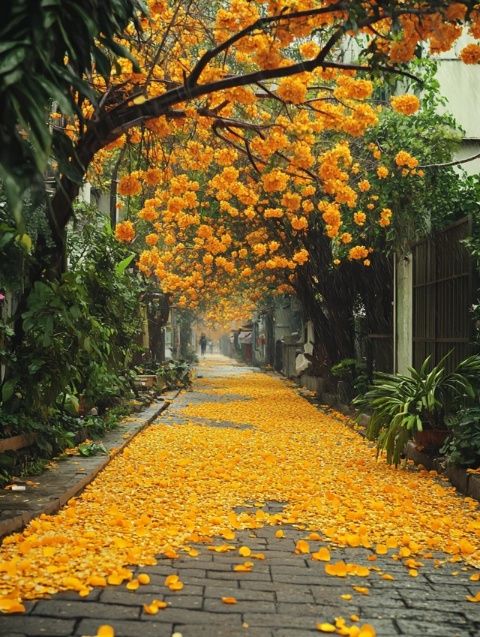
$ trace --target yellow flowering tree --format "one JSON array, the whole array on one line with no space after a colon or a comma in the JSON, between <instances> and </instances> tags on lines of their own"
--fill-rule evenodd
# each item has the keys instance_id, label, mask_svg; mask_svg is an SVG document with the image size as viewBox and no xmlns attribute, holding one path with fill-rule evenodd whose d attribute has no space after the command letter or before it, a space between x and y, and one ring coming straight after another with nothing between
<instances>
[{"instance_id":1,"label":"yellow flowering tree","mask_svg":"<svg viewBox=\"0 0 480 637\"><path fill-rule=\"evenodd\" d=\"M420 100L412 95L395 96L388 101L392 108L376 109L376 125L368 127L362 135L346 137L344 131L333 130L325 124L316 131L317 114L310 119L296 113L295 106L283 103L289 123L260 132L254 128L242 143L251 153L243 152L236 139L219 139L206 130L199 141L190 141L179 149L178 135L186 135L185 125L163 139L163 152L169 143L168 164L158 163L156 168L124 174L118 186L125 205L134 199L137 203L133 216L138 234L139 267L145 274L156 276L161 288L181 307L194 307L212 316L237 317L241 307L243 317L263 295L296 291L315 325L320 342L326 343L326 358L330 363L353 354L353 308L360 303L367 311L368 328L372 332L387 332L391 318L391 265L384 252L394 246L398 248L419 237L424 230L428 215L442 201L437 217L446 216L445 180L439 183L419 168L419 163L449 160L456 127L450 117L435 115L436 99L431 90L424 92L426 107L416 115ZM340 113L345 113L346 89L364 98L372 96L373 83L348 76L331 81L334 96L329 99L330 113L341 99ZM118 239L131 243L136 237L129 218L116 226ZM366 105L357 97L348 108ZM243 300L231 303L233 289ZM285 119L283 114L275 120L277 124Z\"/></svg>"},{"instance_id":2,"label":"yellow flowering tree","mask_svg":"<svg viewBox=\"0 0 480 637\"><path fill-rule=\"evenodd\" d=\"M206 6L202 1L183 2L149 0L149 17L140 18L141 32L134 26L127 27L119 44L126 47L138 61L139 70L126 58L120 58L111 69L97 64L98 74L89 78L94 98L90 102L80 95L78 104L84 113L81 119L64 118L61 109L51 124L64 130L72 137L72 146L63 153L58 185L52 200L51 230L58 247L62 245L62 232L71 216L71 203L77 194L81 180L97 153L120 140L127 132L142 142L151 132L160 138L168 134L172 127L196 125L200 128L210 127L220 136L245 146L244 134L251 126L261 130L273 123L262 121L262 101L268 97L296 106L301 117L317 111L320 127L327 118L336 127L350 134L360 135L376 116L367 105L345 114L338 114L338 106L331 108L323 85L325 80L338 77L337 95L348 100L362 98L362 83L352 85L348 72L377 70L393 72L414 57L416 46L423 41L428 42L432 53L448 50L461 34L463 25L467 25L475 38L480 32L480 15L474 2L454 3L443 1L433 3L408 1L386 2L300 1L293 7L285 0L245 2L238 0ZM367 45L359 63L344 62L345 41L352 35L360 35ZM474 63L478 44L471 44L463 56L467 63ZM253 159L262 149L245 149ZM240 124L237 120L239 106L242 110Z\"/></svg>"},{"instance_id":3,"label":"yellow flowering tree","mask_svg":"<svg viewBox=\"0 0 480 637\"><path fill-rule=\"evenodd\" d=\"M251 285L275 283L275 270L296 270L309 260L308 247L282 252L290 236L301 239L307 230L312 206L321 206L322 230L337 249L355 261L368 262L370 245L345 243L343 211L347 207L361 224L365 210L356 208L363 192L353 166L351 139L360 139L378 121L379 111L368 101L372 90L369 73L397 73L410 77L404 65L414 57L417 46L426 41L432 54L448 50L466 27L476 40L480 35L480 14L474 2L419 2L414 0L351 2L324 0L301 0L292 6L288 0L208 2L201 0L149 0L149 13L128 25L116 41L117 60L98 58L83 79L88 85L88 92L72 87L73 112L61 100L44 125L54 132L56 166L52 162L53 194L48 206L49 236L39 236L30 279L57 276L64 266L64 233L72 214L72 203L88 170L111 160L121 173L124 144L136 146L145 163L129 169L128 179L119 183L119 193L142 199L147 185L153 194L142 202L143 216L158 213L158 206L145 204L178 172L181 157L185 171L204 173L216 163L223 166L221 176L209 184L222 213L234 217L237 209L240 223L253 214L272 226L285 217L286 229L275 239L281 247L274 250L259 229L252 228L250 257L252 262L242 269L247 280L249 268L256 274ZM159 203L171 216L157 222L189 227L197 212L194 188ZM171 245L170 258L182 265L184 250L174 231L160 237L163 227L150 229L148 247ZM218 247L215 265L227 274L237 265ZM359 37L364 48L357 60L349 60L346 51L351 37ZM393 106L408 115L417 107L414 97L398 99ZM253 171L235 177L234 151L248 163ZM461 55L466 63L476 63L478 44L472 42ZM119 236L132 242L137 231L133 223L118 230ZM189 298L201 284L197 270L192 271ZM389 205L379 211L381 222L387 227L391 217ZM326 195L313 202L309 187ZM214 241L221 241L221 223ZM228 292L230 283L217 283ZM401 170L412 170L407 161ZM324 141L311 150L319 137ZM379 175L387 168L378 165Z\"/></svg>"}]
</instances>

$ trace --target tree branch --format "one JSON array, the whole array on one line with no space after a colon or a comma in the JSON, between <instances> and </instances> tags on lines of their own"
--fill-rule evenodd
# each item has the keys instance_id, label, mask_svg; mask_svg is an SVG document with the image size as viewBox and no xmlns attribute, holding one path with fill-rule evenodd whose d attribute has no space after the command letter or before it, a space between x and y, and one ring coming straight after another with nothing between
<instances>
[{"instance_id":1,"label":"tree branch","mask_svg":"<svg viewBox=\"0 0 480 637\"><path fill-rule=\"evenodd\" d=\"M417 168L423 169L430 168L449 167L466 163L473 161L476 159L480 159L480 152L472 156L464 159L451 161L449 162L432 164L422 165Z\"/></svg>"},{"instance_id":2,"label":"tree branch","mask_svg":"<svg viewBox=\"0 0 480 637\"><path fill-rule=\"evenodd\" d=\"M319 15L348 9L348 4L342 1L336 4L321 8L287 13L261 18L246 27L229 38L213 49L209 50L201 57L192 71L186 83L186 88L192 88L196 85L201 74L208 64L223 51L226 51L234 44L258 29L260 29L283 20L290 20L311 17Z\"/></svg>"}]
</instances>

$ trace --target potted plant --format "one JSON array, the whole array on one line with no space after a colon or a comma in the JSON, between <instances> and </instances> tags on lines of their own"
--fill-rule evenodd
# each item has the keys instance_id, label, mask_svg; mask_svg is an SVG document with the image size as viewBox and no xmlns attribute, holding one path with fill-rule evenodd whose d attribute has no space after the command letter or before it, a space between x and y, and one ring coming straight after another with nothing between
<instances>
[{"instance_id":1,"label":"potted plant","mask_svg":"<svg viewBox=\"0 0 480 637\"><path fill-rule=\"evenodd\" d=\"M372 415L367 430L368 439L377 441L378 452L385 450L388 463L398 465L407 441L413 438L418 446L427 451L438 451L448 435L446 416L476 401L478 394L478 382L480 378L480 355L471 356L460 363L452 373L445 368L445 362L451 351L437 365L431 368L431 357L427 358L419 369L409 368L410 375L376 373L371 388L362 396L354 400L354 404L370 411Z\"/></svg>"}]
</instances>

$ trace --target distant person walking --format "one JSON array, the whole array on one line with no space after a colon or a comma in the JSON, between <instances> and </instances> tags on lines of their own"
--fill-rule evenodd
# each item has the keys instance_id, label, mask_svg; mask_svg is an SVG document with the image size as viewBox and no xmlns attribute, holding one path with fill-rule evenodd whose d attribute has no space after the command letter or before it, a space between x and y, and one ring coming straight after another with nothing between
<instances>
[{"instance_id":1,"label":"distant person walking","mask_svg":"<svg viewBox=\"0 0 480 637\"><path fill-rule=\"evenodd\" d=\"M204 356L205 356L206 352L207 342L206 334L202 333L199 341L200 343L201 355Z\"/></svg>"}]
</instances>

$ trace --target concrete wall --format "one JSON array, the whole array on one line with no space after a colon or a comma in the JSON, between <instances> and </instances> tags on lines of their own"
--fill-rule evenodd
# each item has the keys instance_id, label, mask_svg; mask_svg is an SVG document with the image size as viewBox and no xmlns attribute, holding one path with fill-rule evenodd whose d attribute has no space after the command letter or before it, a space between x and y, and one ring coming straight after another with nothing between
<instances>
[{"instance_id":1,"label":"concrete wall","mask_svg":"<svg viewBox=\"0 0 480 637\"><path fill-rule=\"evenodd\" d=\"M413 351L413 277L412 256L408 255L405 257L400 257L396 262L396 311L395 315L396 325L396 350L395 371L399 373L406 373L408 367L412 365Z\"/></svg>"}]
</instances>

